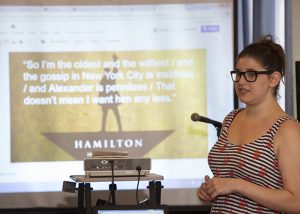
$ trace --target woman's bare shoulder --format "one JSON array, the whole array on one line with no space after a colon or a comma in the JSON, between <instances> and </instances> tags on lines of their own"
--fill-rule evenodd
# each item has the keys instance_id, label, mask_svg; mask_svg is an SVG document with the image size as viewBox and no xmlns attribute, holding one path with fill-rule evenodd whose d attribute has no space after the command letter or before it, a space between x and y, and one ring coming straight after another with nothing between
<instances>
[{"instance_id":1,"label":"woman's bare shoulder","mask_svg":"<svg viewBox=\"0 0 300 214\"><path fill-rule=\"evenodd\" d=\"M276 134L280 141L283 142L285 143L283 144L290 143L296 143L300 145L300 123L297 121L293 119L289 120L286 120L280 127L277 134Z\"/></svg>"}]
</instances>

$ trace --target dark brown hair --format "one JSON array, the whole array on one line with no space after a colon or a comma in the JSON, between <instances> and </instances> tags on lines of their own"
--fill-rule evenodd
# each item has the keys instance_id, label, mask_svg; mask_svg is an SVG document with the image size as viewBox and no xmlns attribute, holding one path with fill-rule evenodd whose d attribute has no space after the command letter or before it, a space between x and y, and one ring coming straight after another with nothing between
<instances>
[{"instance_id":1,"label":"dark brown hair","mask_svg":"<svg viewBox=\"0 0 300 214\"><path fill-rule=\"evenodd\" d=\"M240 53L237 58L237 61L239 58L246 57L250 57L254 59L263 67L267 70L277 71L281 73L282 78L284 77L285 73L285 68L286 64L285 55L284 51L281 45L275 43L273 38L271 35L267 35L257 42L253 43L249 45L242 51ZM276 98L278 96L279 84L275 87L273 94Z\"/></svg>"}]
</instances>

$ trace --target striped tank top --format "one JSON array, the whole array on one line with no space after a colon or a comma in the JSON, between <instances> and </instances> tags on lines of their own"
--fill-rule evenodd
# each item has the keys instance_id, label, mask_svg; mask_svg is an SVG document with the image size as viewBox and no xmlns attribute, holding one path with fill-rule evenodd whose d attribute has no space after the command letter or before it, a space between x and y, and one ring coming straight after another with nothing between
<instances>
[{"instance_id":1,"label":"striped tank top","mask_svg":"<svg viewBox=\"0 0 300 214\"><path fill-rule=\"evenodd\" d=\"M227 115L224 121L223 128L217 143L211 149L208 156L208 163L215 177L234 178L240 178L249 181L258 185L274 189L282 189L283 185L281 176L278 165L278 161L273 149L273 138L282 123L287 120L296 120L290 116L284 116L278 119L268 131L256 140L250 143L242 145L236 145L229 142L228 137L228 130L235 117L242 109L236 109ZM211 213L280 213L262 206L254 201L247 198L239 194L234 193L228 195L218 196L212 205Z\"/></svg>"}]
</instances>

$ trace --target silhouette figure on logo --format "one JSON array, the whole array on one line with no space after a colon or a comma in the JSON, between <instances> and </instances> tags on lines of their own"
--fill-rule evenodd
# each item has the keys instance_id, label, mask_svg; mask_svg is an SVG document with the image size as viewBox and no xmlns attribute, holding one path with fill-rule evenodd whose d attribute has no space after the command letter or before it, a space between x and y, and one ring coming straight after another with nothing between
<instances>
[{"instance_id":1,"label":"silhouette figure on logo","mask_svg":"<svg viewBox=\"0 0 300 214\"><path fill-rule=\"evenodd\" d=\"M115 116L117 122L118 128L120 132L122 131L122 127L121 123L120 114L118 109L118 105L120 105L120 103L115 103L114 100L115 96L119 96L119 92L117 91L111 91L107 92L106 90L106 86L109 85L114 85L116 84L116 80L115 78L107 77L111 75L103 75L103 77L100 82L100 83L104 88L103 92L99 92L99 97L109 97L113 98L108 100L112 102L110 102L101 104L102 114L103 112L101 131L106 131L106 125L108 110L112 110ZM112 70L109 68L104 68L104 72L107 74L111 72L115 74L119 73L118 72L118 68L115 66L113 66ZM112 56L114 64L118 61L118 58L115 54Z\"/></svg>"}]
</instances>

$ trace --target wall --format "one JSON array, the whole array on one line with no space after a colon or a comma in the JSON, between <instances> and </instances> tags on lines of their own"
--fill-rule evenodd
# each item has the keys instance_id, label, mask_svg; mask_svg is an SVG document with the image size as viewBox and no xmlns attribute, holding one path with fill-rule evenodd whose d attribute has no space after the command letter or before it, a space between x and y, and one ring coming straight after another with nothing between
<instances>
[{"instance_id":1,"label":"wall","mask_svg":"<svg viewBox=\"0 0 300 214\"><path fill-rule=\"evenodd\" d=\"M300 8L300 1L298 0L293 0L292 3L292 32L293 40L292 38L293 48L293 61L299 61L300 59L300 39L299 41L300 35L300 12L299 14Z\"/></svg>"},{"instance_id":2,"label":"wall","mask_svg":"<svg viewBox=\"0 0 300 214\"><path fill-rule=\"evenodd\" d=\"M297 103L296 100L299 95L300 97L300 95L296 93L297 89L297 87L300 87L300 82L296 83L296 78L295 63L296 61L300 61L300 39L299 41L300 35L300 12L299 14L300 8L300 1L296 0L292 0L292 21L291 25L292 33L292 61L294 85L293 90L294 91L293 95L294 105L294 111L296 116L297 108L300 108L300 106L297 107ZM298 119L300 115L297 115Z\"/></svg>"}]
</instances>

